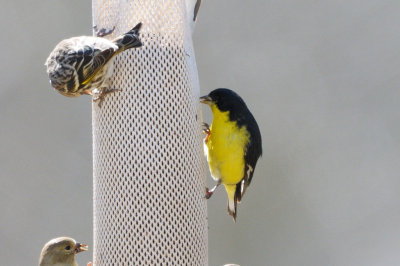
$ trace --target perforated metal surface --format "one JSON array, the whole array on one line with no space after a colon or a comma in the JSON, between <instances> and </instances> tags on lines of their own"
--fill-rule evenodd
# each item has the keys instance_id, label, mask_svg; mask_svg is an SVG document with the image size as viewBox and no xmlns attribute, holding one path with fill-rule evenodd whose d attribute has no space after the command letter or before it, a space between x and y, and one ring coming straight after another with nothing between
<instances>
[{"instance_id":1,"label":"perforated metal surface","mask_svg":"<svg viewBox=\"0 0 400 266\"><path fill-rule=\"evenodd\" d=\"M207 238L206 203L204 199L205 175L200 123L198 117L198 105L199 92L197 72L189 24L186 15L186 6L184 0L176 1L171 0L111 1L93 0L94 23L100 27L112 28L116 24L116 29L111 38L127 31L139 22L143 23L140 35L144 46L139 49L131 49L118 56L114 61L114 73L112 86L122 91L107 96L100 109L96 103L92 105L93 117L94 217L94 265L207 265Z\"/></svg>"}]
</instances>

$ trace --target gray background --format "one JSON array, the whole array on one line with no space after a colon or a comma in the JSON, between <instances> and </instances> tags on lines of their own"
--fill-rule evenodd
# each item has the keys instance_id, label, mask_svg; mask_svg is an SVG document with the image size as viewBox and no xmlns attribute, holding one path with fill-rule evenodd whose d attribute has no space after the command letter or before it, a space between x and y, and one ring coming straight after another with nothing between
<instances>
[{"instance_id":1,"label":"gray background","mask_svg":"<svg viewBox=\"0 0 400 266\"><path fill-rule=\"evenodd\" d=\"M221 188L209 202L209 265L219 265L230 262L245 265L400 265L400 92L399 88L400 68L400 2L385 0L343 0L329 1L307 0L285 1L259 0L203 0L194 39L202 93L221 86L234 89L246 100L262 130L264 155L258 163L253 183L238 210L238 220L235 225L226 212L226 194ZM50 88L43 64L48 54L59 40L67 37L91 33L91 2L79 0L8 1L2 0L0 12L2 58L1 62L0 117L0 265L35 265L43 243L56 236L68 235L88 244L92 243L92 175L91 106L89 96L72 99L63 97ZM90 260L91 252L78 255L78 262L83 265Z\"/></svg>"}]
</instances>

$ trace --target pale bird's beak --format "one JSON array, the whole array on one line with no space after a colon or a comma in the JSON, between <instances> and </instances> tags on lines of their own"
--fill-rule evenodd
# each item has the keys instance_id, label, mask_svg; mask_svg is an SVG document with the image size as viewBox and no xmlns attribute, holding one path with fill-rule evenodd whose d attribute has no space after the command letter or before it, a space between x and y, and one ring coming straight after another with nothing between
<instances>
[{"instance_id":1,"label":"pale bird's beak","mask_svg":"<svg viewBox=\"0 0 400 266\"><path fill-rule=\"evenodd\" d=\"M87 251L88 249L88 245L83 244L79 243L76 243L75 249L75 253L78 253L83 251Z\"/></svg>"},{"instance_id":2,"label":"pale bird's beak","mask_svg":"<svg viewBox=\"0 0 400 266\"><path fill-rule=\"evenodd\" d=\"M208 95L200 97L200 102L206 104L210 104L212 101L211 97L210 97Z\"/></svg>"}]
</instances>

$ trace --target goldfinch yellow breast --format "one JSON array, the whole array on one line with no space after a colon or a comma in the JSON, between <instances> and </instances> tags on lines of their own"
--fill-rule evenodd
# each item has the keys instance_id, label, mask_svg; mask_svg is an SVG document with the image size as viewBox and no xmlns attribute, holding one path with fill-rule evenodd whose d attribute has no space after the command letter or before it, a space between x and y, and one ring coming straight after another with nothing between
<instances>
[{"instance_id":1,"label":"goldfinch yellow breast","mask_svg":"<svg viewBox=\"0 0 400 266\"><path fill-rule=\"evenodd\" d=\"M208 152L208 160L212 176L217 179L222 179L222 183L227 184L236 184L241 181L244 175L244 167L245 163L244 158L244 147L249 143L249 134L244 127L239 128L235 122L229 120L229 111L221 112L214 103L212 106L213 112L213 122L210 131L212 132L206 144Z\"/></svg>"}]
</instances>

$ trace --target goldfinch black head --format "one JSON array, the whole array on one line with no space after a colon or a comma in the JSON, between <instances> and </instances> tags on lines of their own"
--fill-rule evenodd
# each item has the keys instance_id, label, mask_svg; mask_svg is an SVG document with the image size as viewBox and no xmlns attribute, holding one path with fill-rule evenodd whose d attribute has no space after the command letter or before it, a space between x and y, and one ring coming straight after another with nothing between
<instances>
[{"instance_id":1,"label":"goldfinch black head","mask_svg":"<svg viewBox=\"0 0 400 266\"><path fill-rule=\"evenodd\" d=\"M54 239L53 239L46 243L41 252L39 262L39 266L63 265L64 266L76 266L78 265L75 260L75 255L80 252L88 250L88 246L84 244L78 243L73 239L68 237L59 237Z\"/></svg>"},{"instance_id":2,"label":"goldfinch black head","mask_svg":"<svg viewBox=\"0 0 400 266\"><path fill-rule=\"evenodd\" d=\"M207 95L200 98L200 101L210 106L213 114L213 121L210 127L205 129L207 136L205 139L205 149L210 170L212 176L218 183L214 188L206 191L206 198L210 197L219 184L224 184L228 195L228 212L236 221L236 214L237 202L240 202L247 188L251 182L256 164L258 159L262 153L262 143L261 136L258 125L242 98L232 90L220 88L212 91Z\"/></svg>"}]
</instances>

